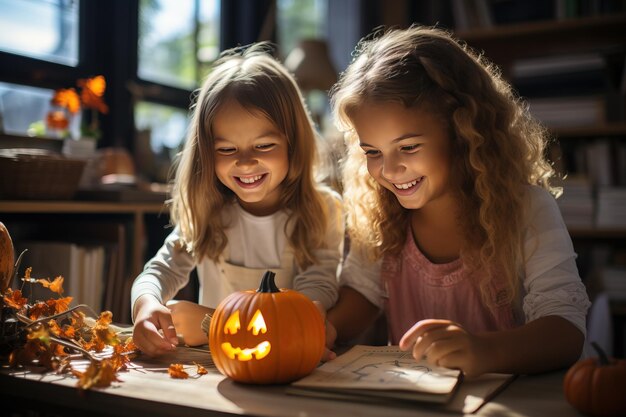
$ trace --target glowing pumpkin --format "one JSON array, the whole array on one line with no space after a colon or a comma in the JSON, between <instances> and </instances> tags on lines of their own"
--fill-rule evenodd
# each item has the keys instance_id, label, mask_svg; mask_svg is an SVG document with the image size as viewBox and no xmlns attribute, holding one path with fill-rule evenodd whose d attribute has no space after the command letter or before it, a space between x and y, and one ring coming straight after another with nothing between
<instances>
[{"instance_id":1,"label":"glowing pumpkin","mask_svg":"<svg viewBox=\"0 0 626 417\"><path fill-rule=\"evenodd\" d=\"M11 237L8 230L2 222L0 222L0 293L4 293L10 285L13 275L15 258L14 260L14 249Z\"/></svg>"},{"instance_id":2,"label":"glowing pumpkin","mask_svg":"<svg viewBox=\"0 0 626 417\"><path fill-rule=\"evenodd\" d=\"M274 280L275 274L268 270L263 276L258 290L248 290L233 293L223 300L214 312L209 329L209 344L214 362L220 372L238 382L261 384L287 383L307 375L318 365L325 348L325 328L321 314L312 301L302 294L294 290L276 288Z\"/></svg>"}]
</instances>

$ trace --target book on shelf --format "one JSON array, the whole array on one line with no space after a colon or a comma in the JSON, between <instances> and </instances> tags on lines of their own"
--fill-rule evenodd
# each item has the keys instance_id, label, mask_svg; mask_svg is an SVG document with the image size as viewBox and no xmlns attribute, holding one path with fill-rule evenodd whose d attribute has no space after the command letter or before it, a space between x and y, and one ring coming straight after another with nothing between
<instances>
[{"instance_id":1,"label":"book on shelf","mask_svg":"<svg viewBox=\"0 0 626 417\"><path fill-rule=\"evenodd\" d=\"M605 266L601 271L601 281L603 289L610 300L621 301L626 301L626 266Z\"/></svg>"},{"instance_id":2,"label":"book on shelf","mask_svg":"<svg viewBox=\"0 0 626 417\"><path fill-rule=\"evenodd\" d=\"M598 228L626 227L626 216L623 215L626 213L626 187L615 187L605 186L598 189L597 203L596 224Z\"/></svg>"},{"instance_id":3,"label":"book on shelf","mask_svg":"<svg viewBox=\"0 0 626 417\"><path fill-rule=\"evenodd\" d=\"M398 346L376 346L356 345L333 360L324 363L309 375L291 384L286 390L287 394L321 398L385 404L407 405L418 403L451 411L471 413L476 411L505 387L514 379L514 375L496 374L484 375L478 378L464 380L462 373L458 370L432 366L425 361L416 361L409 352L401 351Z\"/></svg>"},{"instance_id":4,"label":"book on shelf","mask_svg":"<svg viewBox=\"0 0 626 417\"><path fill-rule=\"evenodd\" d=\"M526 58L519 59L514 61L511 68L511 80L517 91L521 96L534 98L539 97L561 97L589 95L595 94L599 95L604 94L615 89L611 81L606 57L599 53L578 53Z\"/></svg>"},{"instance_id":5,"label":"book on shelf","mask_svg":"<svg viewBox=\"0 0 626 417\"><path fill-rule=\"evenodd\" d=\"M591 228L594 224L594 216L595 204L593 196L593 191L591 182L587 176L571 176L554 185L561 186L563 192L556 200L565 224L569 227L580 227Z\"/></svg>"},{"instance_id":6,"label":"book on shelf","mask_svg":"<svg viewBox=\"0 0 626 417\"><path fill-rule=\"evenodd\" d=\"M58 276L63 276L64 280L63 284L64 296L70 296L74 297L70 306L75 306L77 302L75 297L80 293L80 278L84 253L79 245L71 242L55 241L23 241L16 244L16 253L20 253L25 250L18 273L18 282L13 282L13 288L22 288L21 279L24 275L27 268L31 268L31 278L53 280ZM37 301L44 301L50 298L57 298L58 295L38 284L31 283L23 285L23 293L28 298L30 303Z\"/></svg>"},{"instance_id":7,"label":"book on shelf","mask_svg":"<svg viewBox=\"0 0 626 417\"><path fill-rule=\"evenodd\" d=\"M59 276L63 276L63 296L69 296L73 298L70 305L86 304L98 313L101 308L105 269L105 248L101 246L85 246L73 242L55 241L25 241L20 243L19 250L27 249L22 261L22 266L19 276L23 277L23 271L28 267L32 267L31 277L39 279L47 279L52 280ZM25 288L25 293L29 298L29 302L42 301L59 296L38 284L27 284Z\"/></svg>"},{"instance_id":8,"label":"book on shelf","mask_svg":"<svg viewBox=\"0 0 626 417\"><path fill-rule=\"evenodd\" d=\"M606 97L599 95L591 95L589 96L555 97L535 97L526 99L531 114L549 128L565 128L584 127L605 124L607 120L606 113Z\"/></svg>"},{"instance_id":9,"label":"book on shelf","mask_svg":"<svg viewBox=\"0 0 626 417\"><path fill-rule=\"evenodd\" d=\"M455 30L459 31L493 26L493 19L487 0L451 0L451 9L454 22Z\"/></svg>"},{"instance_id":10,"label":"book on shelf","mask_svg":"<svg viewBox=\"0 0 626 417\"><path fill-rule=\"evenodd\" d=\"M600 187L614 185L613 174L613 151L611 141L605 138L596 138L596 139L585 145L581 148L585 153L586 169L591 180L595 187Z\"/></svg>"}]
</instances>

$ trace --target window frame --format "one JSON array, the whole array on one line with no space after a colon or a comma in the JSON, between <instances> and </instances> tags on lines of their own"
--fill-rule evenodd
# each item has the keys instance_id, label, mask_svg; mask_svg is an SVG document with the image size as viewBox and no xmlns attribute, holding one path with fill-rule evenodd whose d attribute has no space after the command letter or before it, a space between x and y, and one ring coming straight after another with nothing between
<instances>
[{"instance_id":1,"label":"window frame","mask_svg":"<svg viewBox=\"0 0 626 417\"><path fill-rule=\"evenodd\" d=\"M0 81L16 84L51 89L75 87L77 79L102 74L107 80L105 99L110 109L109 115L100 115L103 135L97 147L119 146L133 151L135 134L134 103L139 100L188 110L191 103L193 91L169 86L139 79L137 74L138 58L139 0L118 0L98 1L82 0L79 9L79 32L78 64L74 67L0 51ZM220 0L220 51L239 45L246 45L262 39L276 42L275 9L275 0ZM349 0L348 4L341 7L342 2L328 2L340 16L351 16L356 22L355 28L350 29L350 37L355 37L355 29L363 28L364 4L372 4L375 0ZM334 19L329 22L328 39L335 39L335 34L345 35L344 22ZM354 10L358 11L354 17Z\"/></svg>"}]
</instances>

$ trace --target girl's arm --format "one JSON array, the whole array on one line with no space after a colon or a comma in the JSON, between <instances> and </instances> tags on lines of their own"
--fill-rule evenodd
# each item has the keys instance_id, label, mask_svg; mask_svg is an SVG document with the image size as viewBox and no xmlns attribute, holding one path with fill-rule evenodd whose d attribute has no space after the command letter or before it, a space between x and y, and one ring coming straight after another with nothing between
<instances>
[{"instance_id":1,"label":"girl's arm","mask_svg":"<svg viewBox=\"0 0 626 417\"><path fill-rule=\"evenodd\" d=\"M495 332L490 332L472 335L456 324L447 320L424 320L419 322L406 333L400 342L400 347L405 350L412 350L413 356L418 360L424 358L434 365L460 369L470 377L491 372L525 374L538 373L567 367L576 361L580 356L585 337L580 330L566 319L556 316L546 316L511 330Z\"/></svg>"},{"instance_id":2,"label":"girl's arm","mask_svg":"<svg viewBox=\"0 0 626 417\"><path fill-rule=\"evenodd\" d=\"M173 349L178 342L170 311L163 303L171 298L189 281L189 274L194 265L192 256L180 247L177 227L165 240L164 244L153 258L148 261L143 271L134 281L131 290L131 316L134 324L133 339L138 348L150 356L160 355Z\"/></svg>"},{"instance_id":3,"label":"girl's arm","mask_svg":"<svg viewBox=\"0 0 626 417\"><path fill-rule=\"evenodd\" d=\"M192 346L204 345L208 343L208 337L201 328L201 324L206 314L213 315L214 309L197 304L189 301L181 300L173 300L167 303L167 307L171 312L173 324L176 330L177 335L181 336L185 344Z\"/></svg>"},{"instance_id":4,"label":"girl's arm","mask_svg":"<svg viewBox=\"0 0 626 417\"><path fill-rule=\"evenodd\" d=\"M356 338L360 335L370 326L371 326L379 314L379 309L360 293L351 287L344 286L340 288L339 299L336 305L328 311L327 316L328 321L334 326L337 334L337 342L344 343Z\"/></svg>"},{"instance_id":5,"label":"girl's arm","mask_svg":"<svg viewBox=\"0 0 626 417\"><path fill-rule=\"evenodd\" d=\"M163 304L175 296L179 290L188 283L191 270L196 266L192 256L185 249L180 246L178 228L175 228L170 235L166 238L164 243L155 256L147 262L143 270L134 281L131 288L131 316L134 322L137 312L137 300L144 295L150 295Z\"/></svg>"},{"instance_id":6,"label":"girl's arm","mask_svg":"<svg viewBox=\"0 0 626 417\"><path fill-rule=\"evenodd\" d=\"M293 287L304 294L312 300L318 301L325 311L330 308L337 302L339 286L337 279L340 264L342 260L345 235L344 217L341 199L337 193L324 188L320 190L328 210L328 223L324 240L325 247L313 251L317 259L317 264L311 265L294 277Z\"/></svg>"},{"instance_id":7,"label":"girl's arm","mask_svg":"<svg viewBox=\"0 0 626 417\"><path fill-rule=\"evenodd\" d=\"M568 367L580 358L585 337L578 328L566 319L556 316L546 316L538 319L512 330L484 334L482 337L486 345L491 347L488 351L486 358L489 369L485 372L502 372L522 374L536 373Z\"/></svg>"}]
</instances>

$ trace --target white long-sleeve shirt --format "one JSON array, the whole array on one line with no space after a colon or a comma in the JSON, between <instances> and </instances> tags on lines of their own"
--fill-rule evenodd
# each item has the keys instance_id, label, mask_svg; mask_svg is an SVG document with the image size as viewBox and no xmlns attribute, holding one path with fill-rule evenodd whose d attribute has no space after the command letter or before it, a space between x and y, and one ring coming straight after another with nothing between
<instances>
[{"instance_id":1,"label":"white long-sleeve shirt","mask_svg":"<svg viewBox=\"0 0 626 417\"><path fill-rule=\"evenodd\" d=\"M200 287L198 303L213 308L234 289L223 281L224 273L218 262L205 257L197 264L192 255L179 245L179 231L177 227L165 240L164 244L153 258L147 262L142 273L135 279L131 291L131 305L134 311L135 302L142 295L151 294L163 303L173 298L179 290L188 283L189 275L193 268L197 268ZM223 255L223 261L239 267L255 269L265 269L278 268L285 265L285 256L289 256L287 234L285 230L288 214L284 209L268 216L255 216L245 211L235 202L225 208L222 217L228 226L225 230L229 245ZM285 285L301 292L313 300L319 301L327 309L334 305L338 296L338 276L343 253L344 231L344 220L341 200L338 194L328 189L321 189L329 214L325 240L326 248L313 251L319 262L303 270L296 266L295 259L290 263L293 274L291 285ZM244 286L235 290L250 289Z\"/></svg>"}]
</instances>

